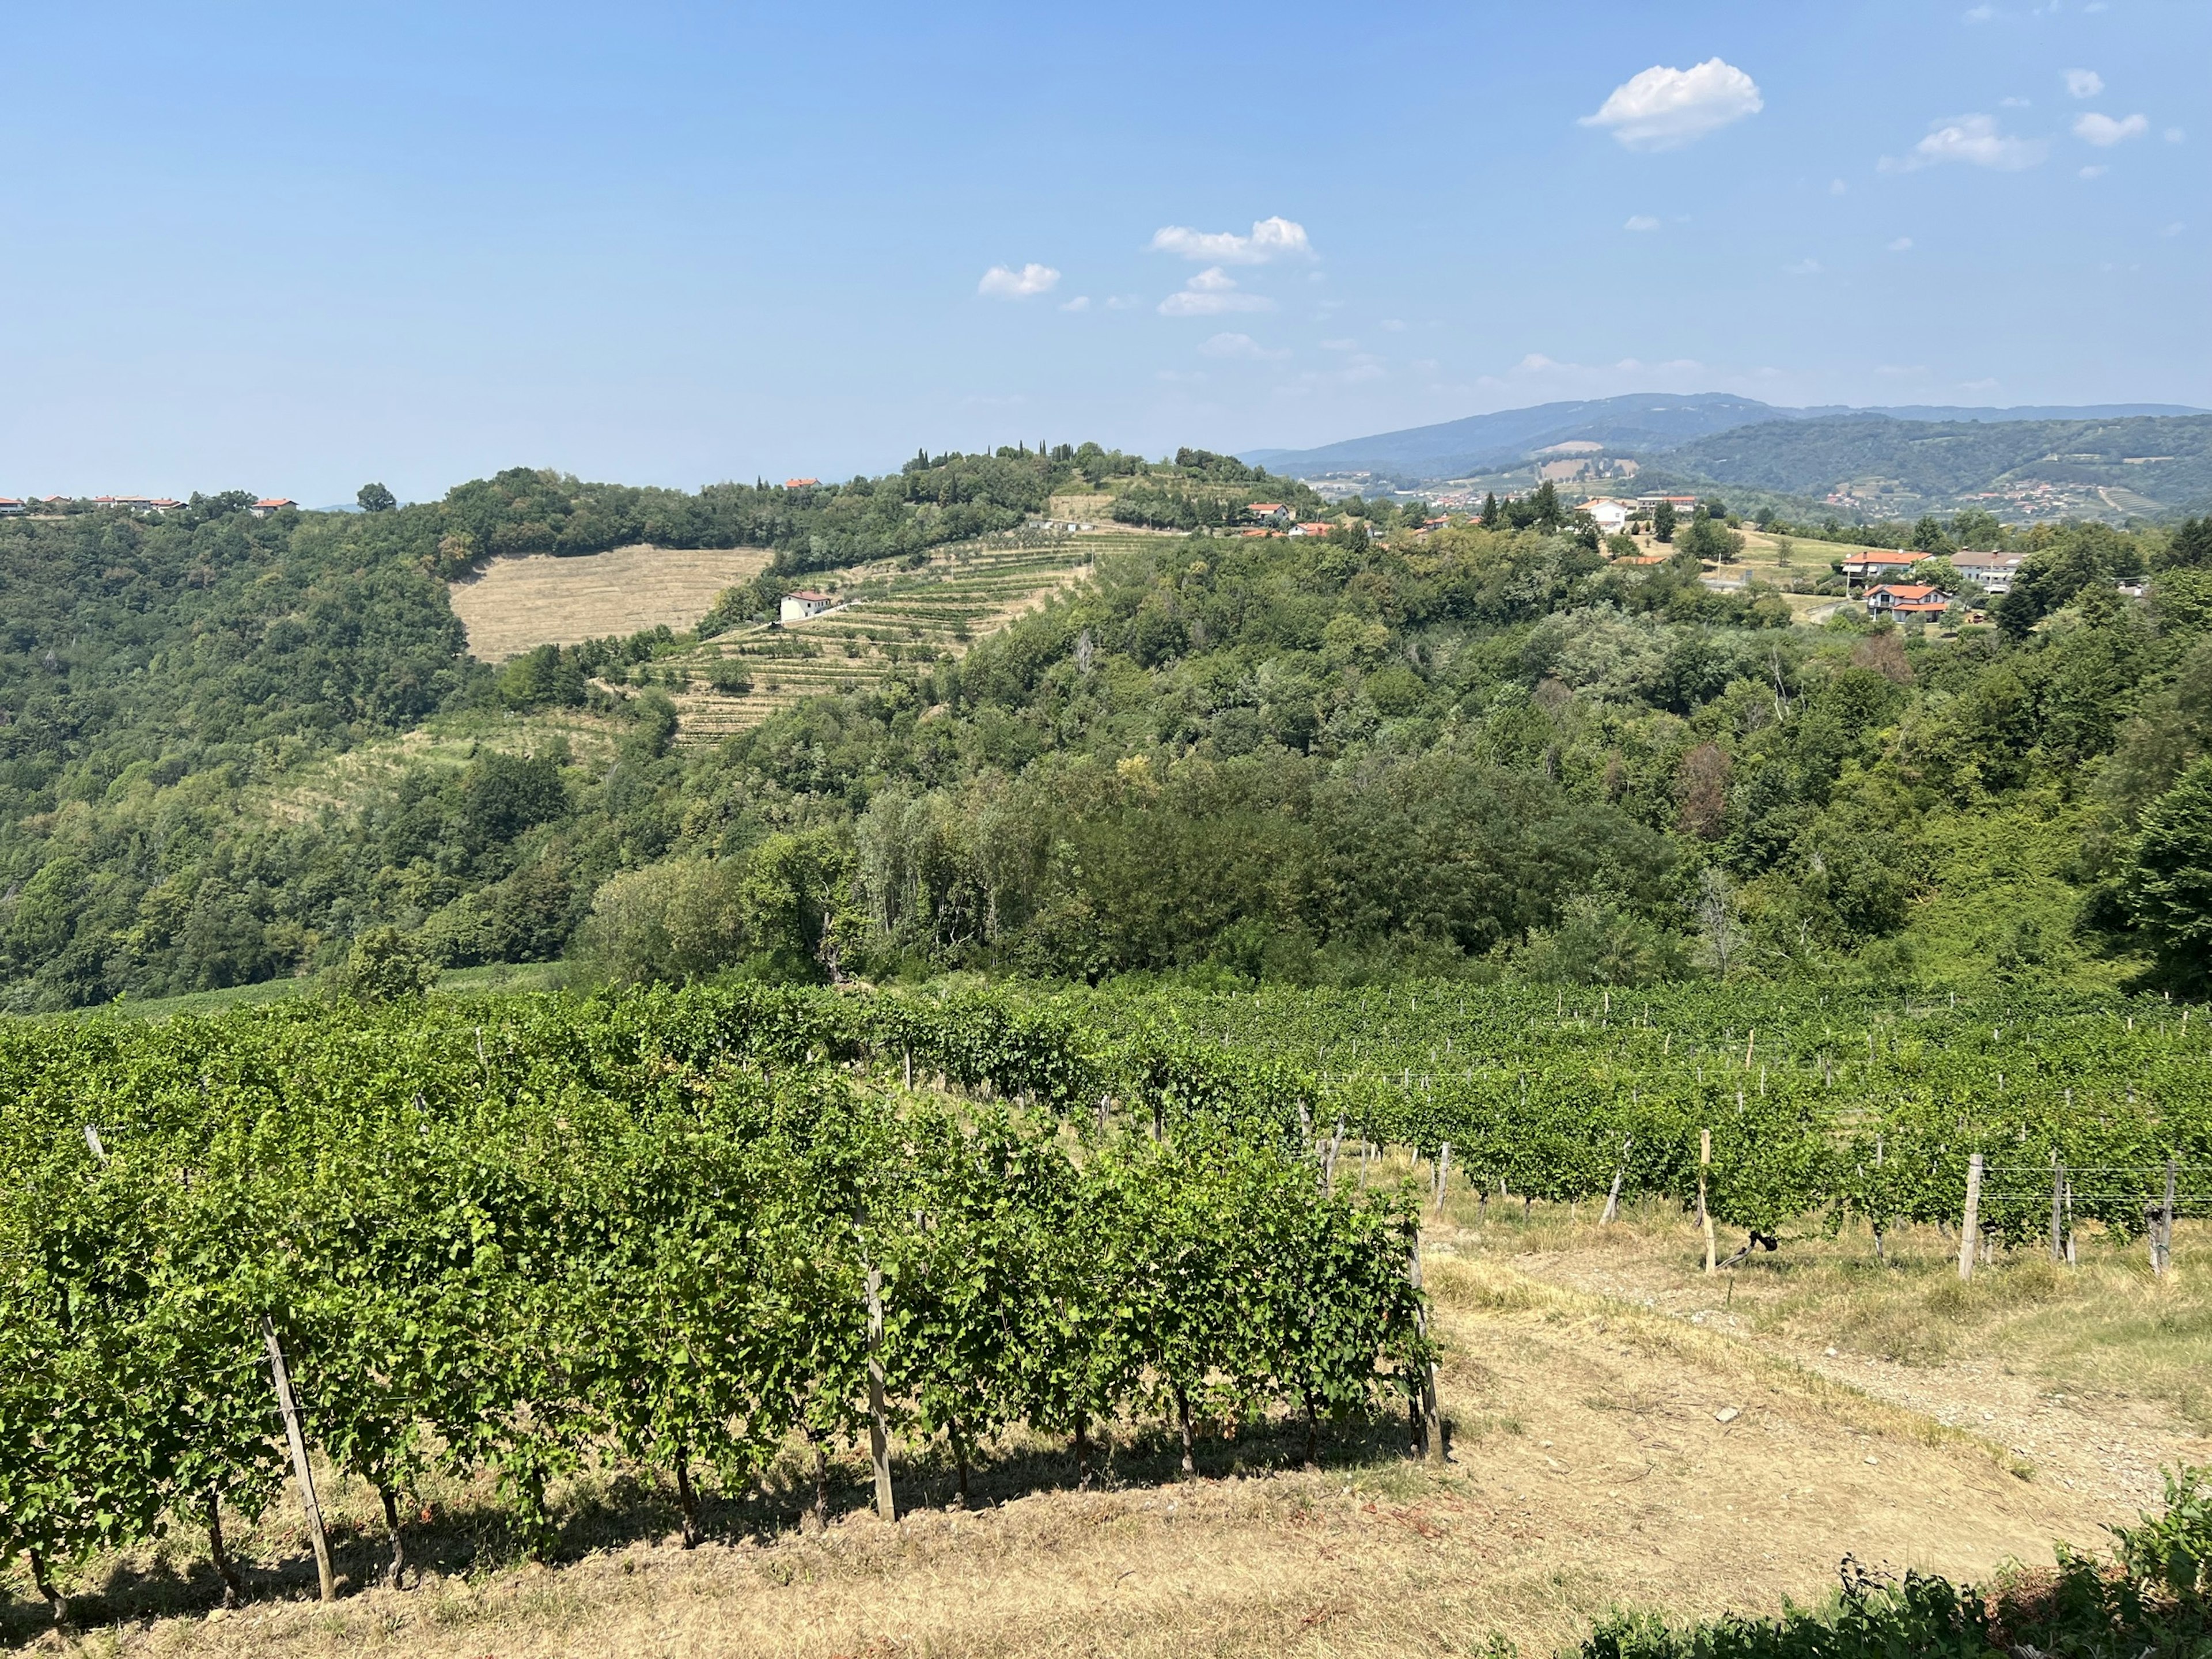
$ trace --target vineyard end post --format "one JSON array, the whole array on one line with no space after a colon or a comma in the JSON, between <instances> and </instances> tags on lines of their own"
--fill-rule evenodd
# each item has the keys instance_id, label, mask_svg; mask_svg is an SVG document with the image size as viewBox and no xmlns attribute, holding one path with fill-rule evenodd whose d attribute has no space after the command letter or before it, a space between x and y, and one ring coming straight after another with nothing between
<instances>
[{"instance_id":1,"label":"vineyard end post","mask_svg":"<svg viewBox=\"0 0 2212 1659\"><path fill-rule=\"evenodd\" d=\"M1962 1281L1972 1280L1975 1253L1979 1243L1978 1218L1984 1167L1984 1155L1978 1152L1970 1156L1960 1241L1959 1273Z\"/></svg>"},{"instance_id":2,"label":"vineyard end post","mask_svg":"<svg viewBox=\"0 0 2212 1659\"><path fill-rule=\"evenodd\" d=\"M871 1443L877 1509L880 1520L893 1524L897 1519L890 1462L890 1448L885 1400L885 1377L881 1352L884 1326L880 1268L871 1262L866 1274L867 1363Z\"/></svg>"},{"instance_id":3,"label":"vineyard end post","mask_svg":"<svg viewBox=\"0 0 2212 1659\"><path fill-rule=\"evenodd\" d=\"M2171 1265L2173 1221L2176 1203L2177 1162L2170 1157L2166 1166L2163 1202L2159 1225L2158 1273L2162 1278Z\"/></svg>"},{"instance_id":4,"label":"vineyard end post","mask_svg":"<svg viewBox=\"0 0 2212 1659\"><path fill-rule=\"evenodd\" d=\"M2052 1158L2052 1177L2050 1242L2051 1257L2054 1262L2063 1262L2064 1259L2063 1219L2063 1167L2055 1152Z\"/></svg>"},{"instance_id":5,"label":"vineyard end post","mask_svg":"<svg viewBox=\"0 0 2212 1659\"><path fill-rule=\"evenodd\" d=\"M286 1359L273 1321L264 1316L264 1329L274 1385L318 1571L319 1599L326 1603L336 1600L336 1587L329 1549Z\"/></svg>"},{"instance_id":6,"label":"vineyard end post","mask_svg":"<svg viewBox=\"0 0 2212 1659\"><path fill-rule=\"evenodd\" d=\"M1710 1127L1701 1129L1701 1146L1698 1195L1698 1211L1705 1237L1705 1271L1707 1276L1715 1276L1717 1271L1717 1242L1714 1225L1707 1202L1707 1172L1711 1161L1711 1136Z\"/></svg>"},{"instance_id":7,"label":"vineyard end post","mask_svg":"<svg viewBox=\"0 0 2212 1659\"><path fill-rule=\"evenodd\" d=\"M1415 1450L1431 1462L1443 1462L1445 1455L1437 1389L1437 1369L1432 1359L1425 1362L1415 1381L1410 1402L1418 1419ZM1420 1230L1417 1224L1412 1230L1407 1270L1409 1283L1418 1296L1423 1290ZM1417 1332L1425 1340L1429 1328L1425 1307L1417 1301L1416 1309Z\"/></svg>"}]
</instances>

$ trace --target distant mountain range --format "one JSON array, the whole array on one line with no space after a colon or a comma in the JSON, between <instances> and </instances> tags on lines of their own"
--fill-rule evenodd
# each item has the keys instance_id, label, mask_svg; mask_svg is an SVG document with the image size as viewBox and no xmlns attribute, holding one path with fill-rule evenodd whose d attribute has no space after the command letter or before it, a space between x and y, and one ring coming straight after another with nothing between
<instances>
[{"instance_id":1,"label":"distant mountain range","mask_svg":"<svg viewBox=\"0 0 2212 1659\"><path fill-rule=\"evenodd\" d=\"M1507 410L1302 450L1250 450L1239 458L1273 471L1310 479L1361 473L1409 488L1462 477L1534 482L1540 467L1598 478L1643 471L1656 477L1733 486L1824 505L1847 516L1884 516L1975 503L2014 516L2150 516L2212 503L2212 414L2171 404L1987 409L1936 406L1785 408L1729 394L1638 394Z\"/></svg>"},{"instance_id":2,"label":"distant mountain range","mask_svg":"<svg viewBox=\"0 0 2212 1659\"><path fill-rule=\"evenodd\" d=\"M1728 394L1632 394L1608 398L1547 404L1350 440L1309 450L1261 449L1239 454L1246 463L1300 477L1364 471L1424 481L1467 476L1526 459L1535 451L1564 443L1595 442L1612 453L1634 454L1669 448L1714 434L1759 423L1856 416L1917 422L1984 422L2193 416L2207 412L2179 404L2139 404L1995 409L1914 406L1857 409L1841 405L1790 408Z\"/></svg>"}]
</instances>

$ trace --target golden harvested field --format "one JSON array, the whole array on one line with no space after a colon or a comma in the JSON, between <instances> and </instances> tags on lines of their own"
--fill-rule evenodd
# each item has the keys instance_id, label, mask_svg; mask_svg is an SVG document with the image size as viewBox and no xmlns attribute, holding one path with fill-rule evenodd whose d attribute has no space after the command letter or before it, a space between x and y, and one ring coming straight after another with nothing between
<instances>
[{"instance_id":1,"label":"golden harvested field","mask_svg":"<svg viewBox=\"0 0 2212 1659\"><path fill-rule=\"evenodd\" d=\"M1796 1239L1717 1279L1699 1273L1699 1238L1680 1214L1652 1208L1601 1228L1560 1206L1480 1208L1465 1189L1429 1230L1425 1270L1447 1352L1441 1379L1453 1459L1441 1468L1405 1460L1396 1419L1325 1444L1320 1469L1300 1468L1300 1437L1253 1425L1201 1439L1200 1479L1182 1483L1158 1432L1124 1429L1096 1490L1076 1491L1065 1446L1019 1434L1001 1443L975 1485L976 1508L957 1510L941 1450L898 1449L902 1521L886 1528L867 1512L863 1458L842 1459L828 1530L800 1527L805 1480L795 1450L760 1491L710 1503L707 1544L683 1551L669 1495L648 1474L603 1473L565 1489L558 1565L516 1565L487 1486L434 1486L412 1553L429 1571L418 1588L351 1592L330 1610L315 1606L295 1510L238 1530L256 1595L239 1613L212 1617L214 1576L195 1533L87 1575L82 1638L43 1636L19 1571L1 1627L9 1639L90 1654L340 1656L1372 1656L1485 1652L1494 1632L1533 1656L1568 1643L1616 1602L1694 1613L1770 1609L1831 1586L1838 1559L1980 1574L2008 1558L2047 1563L2054 1538L2089 1546L2154 1498L2158 1462L2212 1458L2206 1411L2187 1391L2212 1362L2212 1235L2185 1228L2174 1276L2154 1284L2130 1252L2092 1250L2076 1273L2023 1258L1959 1285L1935 1233L1893 1237L1890 1268L1871 1267L1864 1238ZM380 1553L373 1495L339 1488L342 1570L365 1583Z\"/></svg>"},{"instance_id":2,"label":"golden harvested field","mask_svg":"<svg viewBox=\"0 0 2212 1659\"><path fill-rule=\"evenodd\" d=\"M630 634L664 624L680 633L696 625L725 589L750 580L766 567L772 555L762 549L676 550L635 544L593 556L570 557L544 556L495 560L475 580L450 585L451 604L467 629L471 652L481 660L496 663L543 643L574 644L588 638Z\"/></svg>"}]
</instances>

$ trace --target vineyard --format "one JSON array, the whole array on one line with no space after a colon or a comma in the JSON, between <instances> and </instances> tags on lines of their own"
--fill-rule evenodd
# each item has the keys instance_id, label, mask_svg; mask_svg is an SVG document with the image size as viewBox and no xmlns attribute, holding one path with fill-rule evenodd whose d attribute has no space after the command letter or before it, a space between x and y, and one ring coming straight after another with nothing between
<instances>
[{"instance_id":1,"label":"vineyard","mask_svg":"<svg viewBox=\"0 0 2212 1659\"><path fill-rule=\"evenodd\" d=\"M221 1516L258 1514L292 1471L308 1486L307 1442L384 1494L395 1579L404 1570L400 1500L427 1467L492 1473L527 1529L544 1540L546 1484L592 1457L622 1455L672 1480L695 1533L698 1478L742 1487L794 1433L814 1447L818 1484L832 1444L872 1442L882 1510L895 1513L886 1437L945 1441L965 1477L969 1449L1012 1420L1068 1436L1079 1470L1095 1433L1143 1413L1172 1422L1188 1455L1196 1425L1283 1409L1304 1420L1310 1454L1324 1424L1365 1414L1385 1390L1419 1387L1427 1352L1403 1203L1317 1182L1268 1090L1238 1069L1131 1049L1122 1098L1109 1112L1089 1092L1101 1079L1056 1024L997 1007L859 1002L740 989L576 1004L533 998L367 1018L302 1006L211 1020L17 1027L0 1048L7 1186L0 1240L0 1556L21 1560L61 1616L56 1565L184 1526L204 1528L227 1582Z\"/></svg>"},{"instance_id":2,"label":"vineyard","mask_svg":"<svg viewBox=\"0 0 2212 1659\"><path fill-rule=\"evenodd\" d=\"M663 663L685 683L677 697L680 736L686 743L709 741L746 729L805 696L872 685L886 669L959 657L970 645L1090 573L1097 556L1144 539L1140 532L1114 531L1041 535L1030 531L940 550L916 566L907 561L879 561L823 580L837 607L804 623L739 629Z\"/></svg>"},{"instance_id":3,"label":"vineyard","mask_svg":"<svg viewBox=\"0 0 2212 1659\"><path fill-rule=\"evenodd\" d=\"M587 1466L618 1464L669 1486L696 1540L703 1491L741 1492L793 1445L811 1459L817 1513L839 1449L867 1448L883 1515L898 1513L893 1446L939 1448L959 1475L1011 1428L1056 1437L1079 1480L1131 1431L1181 1443L1272 1421L1313 1460L1344 1426L1400 1418L1417 1449L1443 1450L1415 1230L1425 1204L1674 1205L1710 1216L1741 1254L1820 1232L1962 1223L1972 1159L1983 1169L1974 1243L2070 1254L2076 1228L2171 1250L2172 1217L2204 1213L2212 1140L2203 1022L2167 1003L1875 1005L1803 992L1536 993L1431 984L1348 992L975 991L930 995L731 987L606 996L442 999L375 1012L301 1004L153 1024L109 1017L8 1027L0 1045L0 1542L61 1614L71 1564L173 1531L202 1536L226 1581L222 1517L258 1516L319 1457L382 1494L393 1582L404 1576L409 1495L431 1472L492 1480L524 1537L550 1547L549 1486ZM1427 1193L1384 1176L1384 1149L1415 1154Z\"/></svg>"},{"instance_id":4,"label":"vineyard","mask_svg":"<svg viewBox=\"0 0 2212 1659\"><path fill-rule=\"evenodd\" d=\"M1638 993L1470 990L1437 983L1359 991L1068 996L1060 1005L1105 1030L1266 1056L1310 1080L1316 1134L1410 1148L1480 1193L1572 1204L1653 1199L1704 1205L1717 1223L1770 1248L1786 1227L1860 1222L1880 1232L1895 1223L1959 1224L1974 1153L1988 1169L1976 1219L1990 1248L2015 1248L2052 1233L2063 1255L2074 1226L2091 1221L2128 1237L2162 1237L2167 1217L2212 1214L2212 1034L2187 1006L2019 997L1900 1006L1779 988Z\"/></svg>"}]
</instances>

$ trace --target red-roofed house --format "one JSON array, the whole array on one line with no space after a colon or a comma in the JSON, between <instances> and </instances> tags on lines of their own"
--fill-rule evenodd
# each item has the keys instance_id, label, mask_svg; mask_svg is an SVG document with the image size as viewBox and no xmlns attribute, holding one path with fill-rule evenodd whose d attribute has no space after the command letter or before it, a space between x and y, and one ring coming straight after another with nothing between
<instances>
[{"instance_id":1,"label":"red-roofed house","mask_svg":"<svg viewBox=\"0 0 2212 1659\"><path fill-rule=\"evenodd\" d=\"M783 487L788 489L807 488L817 485L820 482L818 478L810 477L788 478L785 481Z\"/></svg>"},{"instance_id":2,"label":"red-roofed house","mask_svg":"<svg viewBox=\"0 0 2212 1659\"><path fill-rule=\"evenodd\" d=\"M0 497L0 515L18 515L27 512L27 505L24 501L15 498Z\"/></svg>"},{"instance_id":3,"label":"red-roofed house","mask_svg":"<svg viewBox=\"0 0 2212 1659\"><path fill-rule=\"evenodd\" d=\"M1279 526L1289 521L1289 509L1285 504L1272 502L1254 502L1248 507L1247 511L1251 517L1264 522Z\"/></svg>"},{"instance_id":4,"label":"red-roofed house","mask_svg":"<svg viewBox=\"0 0 2212 1659\"><path fill-rule=\"evenodd\" d=\"M263 498L256 502L250 510L256 518L265 518L283 510L296 507L297 502L288 498Z\"/></svg>"},{"instance_id":5,"label":"red-roofed house","mask_svg":"<svg viewBox=\"0 0 2212 1659\"><path fill-rule=\"evenodd\" d=\"M1932 586L1921 584L1878 586L1867 594L1866 602L1870 614L1927 617L1940 617L1952 602L1952 597Z\"/></svg>"},{"instance_id":6,"label":"red-roofed house","mask_svg":"<svg viewBox=\"0 0 2212 1659\"><path fill-rule=\"evenodd\" d=\"M1292 537L1325 537L1334 527L1328 523L1317 521L1299 523L1293 526L1287 534Z\"/></svg>"},{"instance_id":7,"label":"red-roofed house","mask_svg":"<svg viewBox=\"0 0 2212 1659\"><path fill-rule=\"evenodd\" d=\"M1841 570L1847 579L1879 580L1904 574L1929 556L1923 553L1902 550L1867 550L1845 557L1841 562Z\"/></svg>"}]
</instances>

